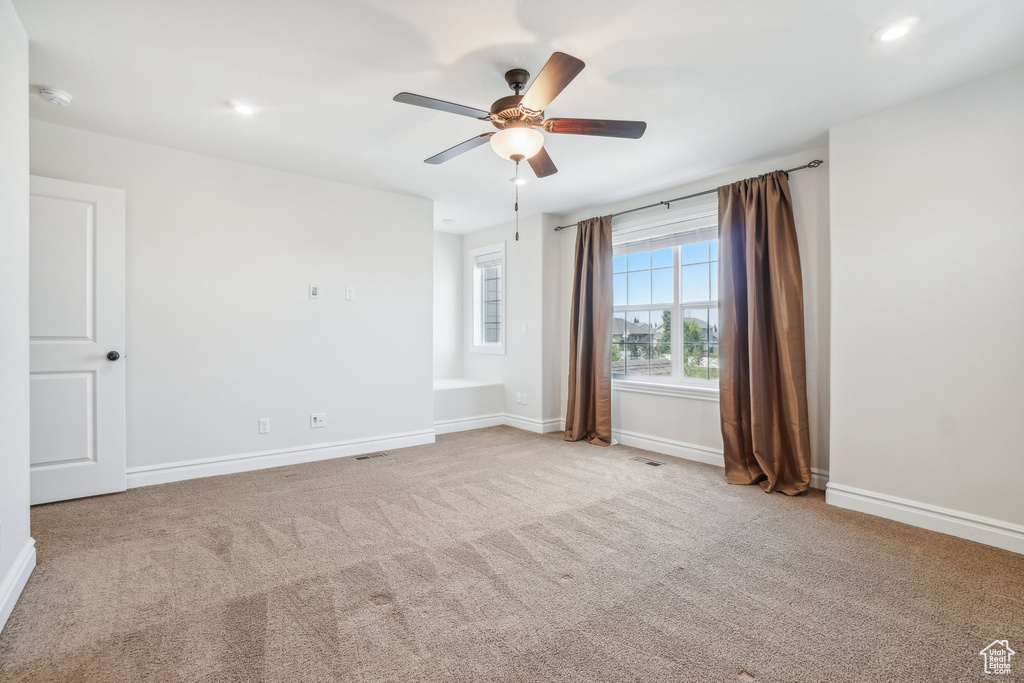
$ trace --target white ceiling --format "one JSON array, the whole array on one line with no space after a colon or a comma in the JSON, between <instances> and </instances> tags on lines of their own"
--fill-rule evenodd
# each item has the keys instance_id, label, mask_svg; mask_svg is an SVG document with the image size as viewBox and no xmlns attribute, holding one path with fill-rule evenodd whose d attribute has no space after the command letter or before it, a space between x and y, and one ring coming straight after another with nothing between
<instances>
[{"instance_id":1,"label":"white ceiling","mask_svg":"<svg viewBox=\"0 0 1024 683\"><path fill-rule=\"evenodd\" d=\"M536 74L553 50L565 51L587 62L586 70L548 107L548 116L647 120L649 126L641 141L548 135L546 145L560 173L542 180L532 179L521 191L522 215L569 211L678 184L743 163L821 143L829 126L1024 61L1024 3L1020 0L696 0L519 0L471 2L460 0L14 0L31 42L31 82L70 91L75 103L65 110L32 97L32 117L88 130L269 167L433 198L436 226L461 233L512 219L512 166L484 146L437 167L421 160L492 127L484 122L392 102L394 93L408 91L486 109L494 99L511 93L502 79L505 70L518 65ZM891 44L873 44L869 37L878 26L909 14L923 19L910 36ZM253 103L262 110L246 120L225 106L230 99Z\"/></svg>"}]
</instances>

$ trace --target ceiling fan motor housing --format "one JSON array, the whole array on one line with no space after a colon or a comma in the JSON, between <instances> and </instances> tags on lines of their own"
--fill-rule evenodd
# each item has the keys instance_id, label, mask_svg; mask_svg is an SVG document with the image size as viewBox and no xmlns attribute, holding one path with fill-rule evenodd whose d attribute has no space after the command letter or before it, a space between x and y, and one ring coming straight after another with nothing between
<instances>
[{"instance_id":1,"label":"ceiling fan motor housing","mask_svg":"<svg viewBox=\"0 0 1024 683\"><path fill-rule=\"evenodd\" d=\"M505 73L505 79L511 89L515 91L517 95L524 89L530 77L529 72L524 69L518 68L510 70Z\"/></svg>"},{"instance_id":2,"label":"ceiling fan motor housing","mask_svg":"<svg viewBox=\"0 0 1024 683\"><path fill-rule=\"evenodd\" d=\"M543 121L543 112L534 112L523 109L520 105L524 95L519 94L524 88L530 77L529 72L523 69L513 69L505 73L505 79L511 89L515 90L516 94L500 98L491 105L490 111L492 124L499 129L520 126L540 126Z\"/></svg>"}]
</instances>

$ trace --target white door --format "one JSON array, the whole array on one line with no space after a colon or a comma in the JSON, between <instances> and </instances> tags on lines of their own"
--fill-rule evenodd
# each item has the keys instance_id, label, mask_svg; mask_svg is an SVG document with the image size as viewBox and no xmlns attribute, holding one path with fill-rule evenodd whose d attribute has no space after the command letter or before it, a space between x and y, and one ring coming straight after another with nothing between
<instances>
[{"instance_id":1,"label":"white door","mask_svg":"<svg viewBox=\"0 0 1024 683\"><path fill-rule=\"evenodd\" d=\"M125 430L125 193L120 190L33 176L30 187L30 322L31 504L35 504L125 490L126 443Z\"/></svg>"}]
</instances>

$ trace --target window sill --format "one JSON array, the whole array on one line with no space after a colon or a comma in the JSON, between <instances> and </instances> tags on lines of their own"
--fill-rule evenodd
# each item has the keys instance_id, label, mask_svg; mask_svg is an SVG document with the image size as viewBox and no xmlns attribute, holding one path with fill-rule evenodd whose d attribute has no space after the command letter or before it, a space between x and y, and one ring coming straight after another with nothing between
<instances>
[{"instance_id":1,"label":"window sill","mask_svg":"<svg viewBox=\"0 0 1024 683\"><path fill-rule=\"evenodd\" d=\"M618 379L613 378L612 385L613 391L677 397L719 402L719 388L713 385L706 387L687 384L681 384Z\"/></svg>"},{"instance_id":2,"label":"window sill","mask_svg":"<svg viewBox=\"0 0 1024 683\"><path fill-rule=\"evenodd\" d=\"M468 348L471 353L494 354L502 355L506 352L503 346L484 346L472 345Z\"/></svg>"}]
</instances>

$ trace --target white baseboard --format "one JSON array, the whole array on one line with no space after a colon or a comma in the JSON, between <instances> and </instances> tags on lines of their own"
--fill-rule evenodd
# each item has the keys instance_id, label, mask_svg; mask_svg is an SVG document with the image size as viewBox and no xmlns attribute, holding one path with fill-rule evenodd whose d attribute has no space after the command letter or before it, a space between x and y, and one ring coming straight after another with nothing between
<instances>
[{"instance_id":1,"label":"white baseboard","mask_svg":"<svg viewBox=\"0 0 1024 683\"><path fill-rule=\"evenodd\" d=\"M833 505L877 516L1020 553L1024 553L1024 526L960 511L829 482L826 491L826 502Z\"/></svg>"},{"instance_id":2,"label":"white baseboard","mask_svg":"<svg viewBox=\"0 0 1024 683\"><path fill-rule=\"evenodd\" d=\"M443 434L477 429L505 424L504 423L504 413L496 413L494 414L438 421L434 422L434 430L435 434Z\"/></svg>"},{"instance_id":3,"label":"white baseboard","mask_svg":"<svg viewBox=\"0 0 1024 683\"><path fill-rule=\"evenodd\" d=\"M495 413L495 414L439 421L434 423L434 433L441 434L471 430L500 425L505 425L536 433L547 433L561 430L564 422L557 418L542 420L513 415L506 413Z\"/></svg>"},{"instance_id":4,"label":"white baseboard","mask_svg":"<svg viewBox=\"0 0 1024 683\"><path fill-rule=\"evenodd\" d=\"M724 468L723 454L721 450L694 444L647 435L624 430L613 430L613 438L621 444L671 456L704 463Z\"/></svg>"},{"instance_id":5,"label":"white baseboard","mask_svg":"<svg viewBox=\"0 0 1024 683\"><path fill-rule=\"evenodd\" d=\"M559 430L560 418L555 418L542 420L513 415L505 412L504 417L504 424L513 427L536 433L549 433Z\"/></svg>"},{"instance_id":6,"label":"white baseboard","mask_svg":"<svg viewBox=\"0 0 1024 683\"><path fill-rule=\"evenodd\" d=\"M8 573L0 584L0 630L1 632L14 607L36 564L35 540L29 537Z\"/></svg>"},{"instance_id":7,"label":"white baseboard","mask_svg":"<svg viewBox=\"0 0 1024 683\"><path fill-rule=\"evenodd\" d=\"M357 455L372 452L434 443L434 429L376 437L275 450L216 457L156 465L127 468L127 488L131 488L282 466Z\"/></svg>"}]
</instances>

